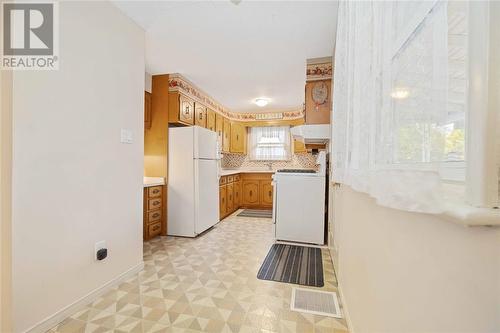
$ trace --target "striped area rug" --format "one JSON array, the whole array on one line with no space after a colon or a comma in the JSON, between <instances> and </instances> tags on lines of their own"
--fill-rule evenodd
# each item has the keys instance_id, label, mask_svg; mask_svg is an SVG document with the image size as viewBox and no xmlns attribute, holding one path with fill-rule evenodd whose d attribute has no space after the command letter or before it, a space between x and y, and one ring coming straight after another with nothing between
<instances>
[{"instance_id":1,"label":"striped area rug","mask_svg":"<svg viewBox=\"0 0 500 333\"><path fill-rule=\"evenodd\" d=\"M242 217L247 217L266 218L272 218L272 210L268 210L250 209L244 209L244 210L237 215L237 216Z\"/></svg>"},{"instance_id":2,"label":"striped area rug","mask_svg":"<svg viewBox=\"0 0 500 333\"><path fill-rule=\"evenodd\" d=\"M274 244L267 255L257 275L257 279L290 283L308 286L320 287L324 286L322 259L321 248L319 248L282 244Z\"/></svg>"}]
</instances>

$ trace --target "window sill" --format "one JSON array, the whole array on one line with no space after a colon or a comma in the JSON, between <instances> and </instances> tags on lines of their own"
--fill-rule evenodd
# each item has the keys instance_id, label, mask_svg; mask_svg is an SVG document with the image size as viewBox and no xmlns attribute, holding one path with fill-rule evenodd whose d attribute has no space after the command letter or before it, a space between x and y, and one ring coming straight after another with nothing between
<instances>
[{"instance_id":1,"label":"window sill","mask_svg":"<svg viewBox=\"0 0 500 333\"><path fill-rule=\"evenodd\" d=\"M453 204L455 205L450 205L448 209L443 213L437 215L446 220L463 225L468 226L500 226L500 209L480 208L475 207L464 204Z\"/></svg>"}]
</instances>

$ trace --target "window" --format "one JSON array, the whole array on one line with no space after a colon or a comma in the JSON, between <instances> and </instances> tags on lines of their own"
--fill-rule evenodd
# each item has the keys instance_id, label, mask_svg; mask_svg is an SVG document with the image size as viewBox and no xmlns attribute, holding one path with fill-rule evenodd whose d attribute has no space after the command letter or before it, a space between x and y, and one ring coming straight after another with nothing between
<instances>
[{"instance_id":1,"label":"window","mask_svg":"<svg viewBox=\"0 0 500 333\"><path fill-rule=\"evenodd\" d=\"M250 157L251 160L266 160L270 161L281 160L286 160L290 159L290 132L288 126L278 126L276 127L251 127L249 131L248 137Z\"/></svg>"}]
</instances>

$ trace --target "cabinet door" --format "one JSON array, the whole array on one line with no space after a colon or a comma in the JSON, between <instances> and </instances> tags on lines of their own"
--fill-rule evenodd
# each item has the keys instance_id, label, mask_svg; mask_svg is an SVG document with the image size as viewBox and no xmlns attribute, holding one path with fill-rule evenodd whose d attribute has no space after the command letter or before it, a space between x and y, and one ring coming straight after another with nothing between
<instances>
[{"instance_id":1,"label":"cabinet door","mask_svg":"<svg viewBox=\"0 0 500 333\"><path fill-rule=\"evenodd\" d=\"M216 131L218 136L218 140L222 148L223 140L224 122L224 117L218 113L216 115Z\"/></svg>"},{"instance_id":2,"label":"cabinet door","mask_svg":"<svg viewBox=\"0 0 500 333\"><path fill-rule=\"evenodd\" d=\"M206 128L213 131L216 131L216 115L215 111L211 110L212 109L207 109L207 124Z\"/></svg>"},{"instance_id":3,"label":"cabinet door","mask_svg":"<svg viewBox=\"0 0 500 333\"><path fill-rule=\"evenodd\" d=\"M146 129L150 129L151 127L152 120L151 113L151 93L145 91L144 110L144 128Z\"/></svg>"},{"instance_id":4,"label":"cabinet door","mask_svg":"<svg viewBox=\"0 0 500 333\"><path fill-rule=\"evenodd\" d=\"M259 181L253 180L244 181L242 183L242 206L258 206L259 204Z\"/></svg>"},{"instance_id":5,"label":"cabinet door","mask_svg":"<svg viewBox=\"0 0 500 333\"><path fill-rule=\"evenodd\" d=\"M223 151L226 152L230 152L230 148L231 130L231 124L229 120L225 118L224 118L223 137Z\"/></svg>"},{"instance_id":6,"label":"cabinet door","mask_svg":"<svg viewBox=\"0 0 500 333\"><path fill-rule=\"evenodd\" d=\"M231 137L230 141L231 145L231 152L236 153L244 153L245 151L245 145L246 129L242 124L236 123L232 123L231 126Z\"/></svg>"},{"instance_id":7,"label":"cabinet door","mask_svg":"<svg viewBox=\"0 0 500 333\"><path fill-rule=\"evenodd\" d=\"M226 215L227 198L226 195L227 194L226 189L226 185L224 185L219 187L219 219L222 220Z\"/></svg>"},{"instance_id":8,"label":"cabinet door","mask_svg":"<svg viewBox=\"0 0 500 333\"><path fill-rule=\"evenodd\" d=\"M299 153L306 152L305 144L302 142L298 140L294 139L294 153Z\"/></svg>"},{"instance_id":9,"label":"cabinet door","mask_svg":"<svg viewBox=\"0 0 500 333\"><path fill-rule=\"evenodd\" d=\"M226 185L227 195L226 194L227 198L226 213L228 215L232 213L233 211L233 202L234 198L233 187L233 183Z\"/></svg>"},{"instance_id":10,"label":"cabinet door","mask_svg":"<svg viewBox=\"0 0 500 333\"><path fill-rule=\"evenodd\" d=\"M203 105L199 103L195 103L195 125L197 125L206 128L207 124L206 113L206 107Z\"/></svg>"},{"instance_id":11,"label":"cabinet door","mask_svg":"<svg viewBox=\"0 0 500 333\"><path fill-rule=\"evenodd\" d=\"M190 99L180 94L179 99L180 105L179 116L179 120L187 124L194 124L194 102Z\"/></svg>"},{"instance_id":12,"label":"cabinet door","mask_svg":"<svg viewBox=\"0 0 500 333\"><path fill-rule=\"evenodd\" d=\"M273 188L270 181L264 180L260 182L260 197L261 205L264 206L268 206L272 207L273 203Z\"/></svg>"},{"instance_id":13,"label":"cabinet door","mask_svg":"<svg viewBox=\"0 0 500 333\"><path fill-rule=\"evenodd\" d=\"M241 181L235 181L233 184L233 211L239 209L241 202Z\"/></svg>"}]
</instances>

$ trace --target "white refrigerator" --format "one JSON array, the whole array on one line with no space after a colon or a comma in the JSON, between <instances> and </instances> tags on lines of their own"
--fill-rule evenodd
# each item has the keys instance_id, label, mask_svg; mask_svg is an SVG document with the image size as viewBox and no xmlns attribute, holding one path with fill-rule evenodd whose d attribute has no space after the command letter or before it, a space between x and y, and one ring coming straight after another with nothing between
<instances>
[{"instance_id":1,"label":"white refrigerator","mask_svg":"<svg viewBox=\"0 0 500 333\"><path fill-rule=\"evenodd\" d=\"M216 133L207 129L196 126L184 127L169 128L168 153L168 185L167 234L175 236L195 237L219 222L219 162L220 156Z\"/></svg>"}]
</instances>

